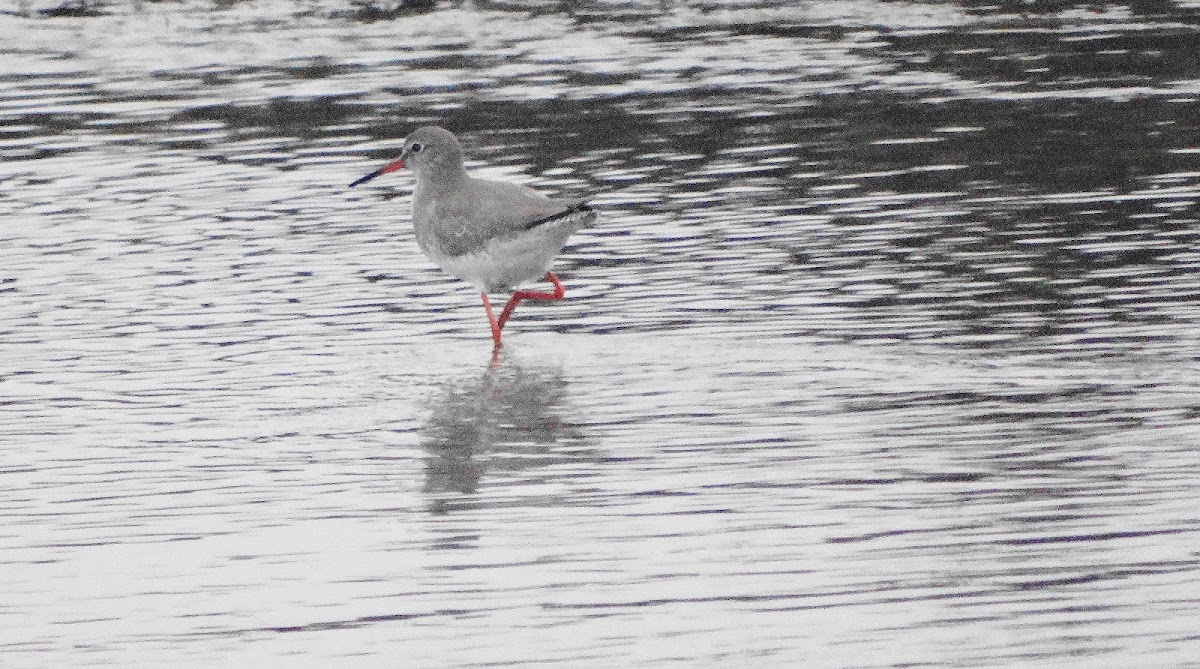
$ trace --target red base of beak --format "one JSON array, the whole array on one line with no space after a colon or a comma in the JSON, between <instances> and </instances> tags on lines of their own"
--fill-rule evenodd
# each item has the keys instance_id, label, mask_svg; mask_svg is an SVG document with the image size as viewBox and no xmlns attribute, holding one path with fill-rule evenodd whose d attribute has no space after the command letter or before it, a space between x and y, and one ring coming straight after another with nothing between
<instances>
[{"instance_id":1,"label":"red base of beak","mask_svg":"<svg viewBox=\"0 0 1200 669\"><path fill-rule=\"evenodd\" d=\"M348 187L354 187L384 174L396 171L405 167L403 157L384 165L385 166L350 183Z\"/></svg>"}]
</instances>

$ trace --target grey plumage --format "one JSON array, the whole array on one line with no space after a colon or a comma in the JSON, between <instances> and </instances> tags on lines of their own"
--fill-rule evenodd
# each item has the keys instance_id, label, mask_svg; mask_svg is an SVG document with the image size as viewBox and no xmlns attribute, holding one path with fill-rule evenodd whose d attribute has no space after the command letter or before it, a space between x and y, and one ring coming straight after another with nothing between
<instances>
[{"instance_id":1,"label":"grey plumage","mask_svg":"<svg viewBox=\"0 0 1200 669\"><path fill-rule=\"evenodd\" d=\"M595 221L598 213L587 203L548 198L528 187L471 177L465 172L462 147L452 133L439 127L426 125L406 137L401 157L349 184L353 187L376 177L408 166L416 174L417 182L413 198L413 222L416 241L423 253L447 272L480 288L492 331L495 352L499 350L503 326L522 299L557 300L564 296L564 288L549 268L571 234ZM554 292L515 290L497 319L487 293L512 290L520 284L542 278L554 287Z\"/></svg>"},{"instance_id":2,"label":"grey plumage","mask_svg":"<svg viewBox=\"0 0 1200 669\"><path fill-rule=\"evenodd\" d=\"M508 290L521 283L541 278L570 236L596 219L596 212L584 203L549 198L527 187L470 177L465 171L461 146L452 133L436 126L426 126L415 131L407 138L401 161L416 173L417 183L413 199L413 221L417 243L423 252L446 271L489 292Z\"/></svg>"}]
</instances>

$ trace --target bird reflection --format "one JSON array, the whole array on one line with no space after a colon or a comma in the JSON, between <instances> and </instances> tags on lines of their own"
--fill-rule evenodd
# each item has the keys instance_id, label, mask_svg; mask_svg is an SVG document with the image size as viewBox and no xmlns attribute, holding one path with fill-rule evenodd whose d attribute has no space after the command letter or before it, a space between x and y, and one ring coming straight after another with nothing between
<instances>
[{"instance_id":1,"label":"bird reflection","mask_svg":"<svg viewBox=\"0 0 1200 669\"><path fill-rule=\"evenodd\" d=\"M424 447L429 453L424 490L429 497L431 511L438 513L479 506L475 496L486 471L514 474L587 456L582 435L565 417L567 385L558 369L527 368L507 360L495 359L481 376L447 382L435 400L430 418L423 429Z\"/></svg>"}]
</instances>

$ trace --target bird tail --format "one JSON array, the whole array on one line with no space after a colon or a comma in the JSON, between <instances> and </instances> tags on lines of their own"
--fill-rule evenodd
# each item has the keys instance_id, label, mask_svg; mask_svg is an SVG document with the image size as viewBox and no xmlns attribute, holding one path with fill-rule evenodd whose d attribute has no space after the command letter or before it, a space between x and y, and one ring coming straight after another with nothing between
<instances>
[{"instance_id":1,"label":"bird tail","mask_svg":"<svg viewBox=\"0 0 1200 669\"><path fill-rule=\"evenodd\" d=\"M573 205L562 212L531 222L525 226L525 230L532 230L550 224L565 224L575 230L585 227L595 221L598 215L595 209L584 201Z\"/></svg>"}]
</instances>

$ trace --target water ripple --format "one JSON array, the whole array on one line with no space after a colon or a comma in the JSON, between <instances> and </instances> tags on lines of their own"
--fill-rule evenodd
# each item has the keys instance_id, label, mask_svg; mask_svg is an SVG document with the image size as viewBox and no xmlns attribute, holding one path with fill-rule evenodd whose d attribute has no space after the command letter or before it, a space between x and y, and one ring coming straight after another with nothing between
<instances>
[{"instance_id":1,"label":"water ripple","mask_svg":"<svg viewBox=\"0 0 1200 669\"><path fill-rule=\"evenodd\" d=\"M400 656L417 666L757 664L855 666L1180 666L1193 656L1199 358L1196 205L1194 17L1185 7L1148 15L1136 7L991 9L893 2L661 4L498 2L372 21L335 3L241 2L226 6L110 4L82 17L40 15L52 0L30 1L0 20L0 191L0 507L7 521L0 535L1 665L243 665L287 656L325 665ZM412 235L407 172L349 191L344 184L393 155L412 126L443 122L461 136L474 172L592 201L602 219L575 237L555 267L568 289L564 302L522 305L496 361L477 294L421 257Z\"/></svg>"}]
</instances>

